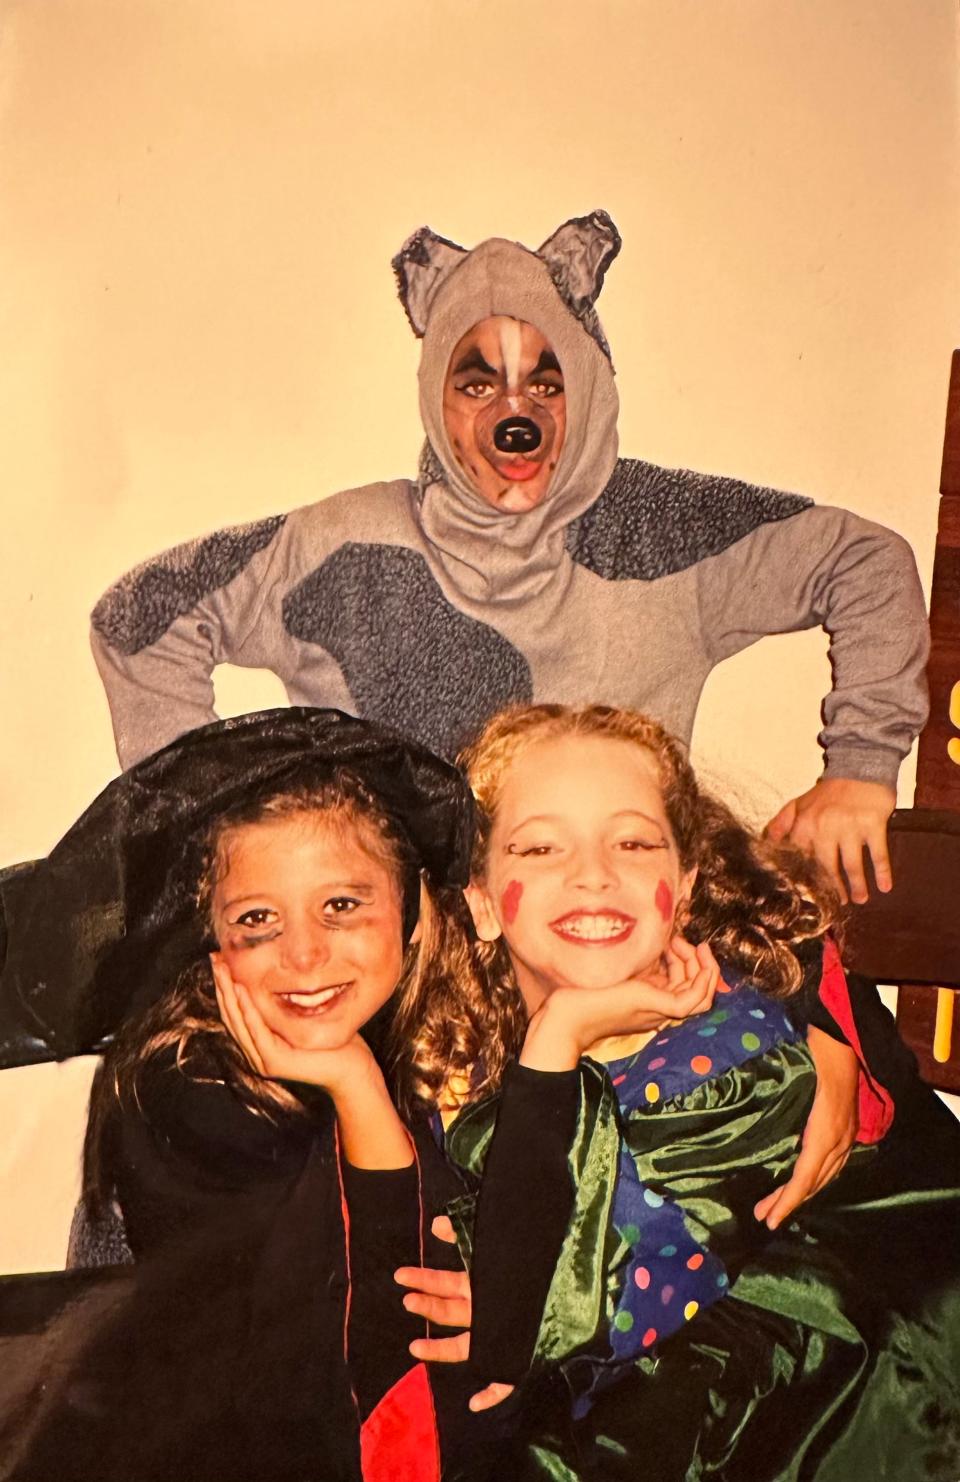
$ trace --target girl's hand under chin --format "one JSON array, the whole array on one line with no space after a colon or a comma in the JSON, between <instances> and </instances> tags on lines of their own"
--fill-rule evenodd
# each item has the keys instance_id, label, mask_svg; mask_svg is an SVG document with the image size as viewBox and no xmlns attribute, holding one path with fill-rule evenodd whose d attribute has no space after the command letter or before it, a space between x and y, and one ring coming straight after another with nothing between
<instances>
[{"instance_id":1,"label":"girl's hand under chin","mask_svg":"<svg viewBox=\"0 0 960 1482\"><path fill-rule=\"evenodd\" d=\"M220 1015L230 1035L239 1046L253 1070L267 1079L288 1079L319 1086L335 1096L339 1089L359 1077L374 1071L379 1075L371 1050L359 1035L355 1035L343 1046L334 1050L312 1050L296 1047L268 1026L249 992L233 979L225 963L214 953L210 957Z\"/></svg>"},{"instance_id":2,"label":"girl's hand under chin","mask_svg":"<svg viewBox=\"0 0 960 1482\"><path fill-rule=\"evenodd\" d=\"M532 1069L556 1071L575 1068L581 1056L608 1039L654 1033L668 1023L707 1011L712 1005L719 980L719 968L708 944L695 947L676 935L666 951L665 983L639 978L606 988L556 988L531 1018L519 1062Z\"/></svg>"}]
</instances>

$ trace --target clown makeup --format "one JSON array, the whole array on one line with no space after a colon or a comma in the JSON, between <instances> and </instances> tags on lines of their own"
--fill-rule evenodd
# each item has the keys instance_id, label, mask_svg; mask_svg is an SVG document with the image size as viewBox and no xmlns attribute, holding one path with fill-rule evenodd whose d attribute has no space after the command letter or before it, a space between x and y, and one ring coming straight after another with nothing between
<instances>
[{"instance_id":1,"label":"clown makeup","mask_svg":"<svg viewBox=\"0 0 960 1482\"><path fill-rule=\"evenodd\" d=\"M481 938L504 936L528 1011L532 1013L558 987L611 987L631 978L665 979L664 953L675 930L676 909L688 899L696 871L684 871L667 817L654 757L636 743L611 736L566 736L534 742L514 760L505 780L491 831L485 880L473 883L467 894Z\"/></svg>"},{"instance_id":2,"label":"clown makeup","mask_svg":"<svg viewBox=\"0 0 960 1482\"><path fill-rule=\"evenodd\" d=\"M393 871L363 846L362 835L333 813L306 812L234 826L219 842L220 865L213 890L212 917L219 948L212 961L223 961L234 981L244 986L268 1027L297 1049L341 1049L391 996L400 976L403 959L401 886Z\"/></svg>"},{"instance_id":3,"label":"clown makeup","mask_svg":"<svg viewBox=\"0 0 960 1482\"><path fill-rule=\"evenodd\" d=\"M494 508L509 513L523 513L535 507L544 500L562 449L565 431L565 402L563 377L557 358L544 336L530 323L498 315L479 322L456 344L444 383L443 404L444 425L457 461L481 497Z\"/></svg>"}]
</instances>

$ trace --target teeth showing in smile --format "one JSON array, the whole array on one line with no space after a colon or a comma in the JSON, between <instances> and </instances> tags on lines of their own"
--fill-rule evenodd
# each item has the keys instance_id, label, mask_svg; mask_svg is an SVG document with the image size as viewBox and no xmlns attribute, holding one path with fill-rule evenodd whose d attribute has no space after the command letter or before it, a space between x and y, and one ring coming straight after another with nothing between
<instances>
[{"instance_id":1,"label":"teeth showing in smile","mask_svg":"<svg viewBox=\"0 0 960 1482\"><path fill-rule=\"evenodd\" d=\"M562 918L553 924L555 930L564 935L587 941L603 941L624 935L633 925L630 919L620 915L594 914L581 914Z\"/></svg>"},{"instance_id":2,"label":"teeth showing in smile","mask_svg":"<svg viewBox=\"0 0 960 1482\"><path fill-rule=\"evenodd\" d=\"M315 990L307 993L288 993L279 995L284 1001L302 1008L318 1008L328 1003L341 994L348 985L340 984L332 987Z\"/></svg>"}]
</instances>

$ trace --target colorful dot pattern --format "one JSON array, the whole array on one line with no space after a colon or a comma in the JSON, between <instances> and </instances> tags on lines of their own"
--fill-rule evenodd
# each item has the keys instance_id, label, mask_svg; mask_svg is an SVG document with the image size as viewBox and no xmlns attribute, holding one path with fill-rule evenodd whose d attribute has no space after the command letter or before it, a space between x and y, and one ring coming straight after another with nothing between
<instances>
[{"instance_id":1,"label":"colorful dot pattern","mask_svg":"<svg viewBox=\"0 0 960 1482\"><path fill-rule=\"evenodd\" d=\"M697 1312L722 1296L727 1288L726 1272L717 1257L693 1239L687 1230L680 1207L643 1184L628 1149L622 1149L612 1220L626 1250L617 1275L622 1284L615 1308L610 1337L612 1352L618 1361L630 1360L650 1350L656 1343L677 1330Z\"/></svg>"},{"instance_id":2,"label":"colorful dot pattern","mask_svg":"<svg viewBox=\"0 0 960 1482\"><path fill-rule=\"evenodd\" d=\"M643 1184L628 1150L622 1151L612 1221L626 1250L617 1276L622 1282L611 1327L611 1347L617 1360L629 1360L644 1354L726 1293L729 1283L722 1262L688 1233L680 1207ZM633 1056L607 1066L623 1113L655 1113L664 1102L690 1094L696 1087L780 1045L802 1039L781 1006L724 969L723 998L712 1012L673 1026Z\"/></svg>"},{"instance_id":3,"label":"colorful dot pattern","mask_svg":"<svg viewBox=\"0 0 960 1482\"><path fill-rule=\"evenodd\" d=\"M697 1086L783 1044L801 1041L803 1037L791 1022L781 1004L739 981L728 969L724 970L726 992L712 1011L669 1028L635 1055L607 1066L624 1113L655 1110L672 1099L690 1094Z\"/></svg>"}]
</instances>

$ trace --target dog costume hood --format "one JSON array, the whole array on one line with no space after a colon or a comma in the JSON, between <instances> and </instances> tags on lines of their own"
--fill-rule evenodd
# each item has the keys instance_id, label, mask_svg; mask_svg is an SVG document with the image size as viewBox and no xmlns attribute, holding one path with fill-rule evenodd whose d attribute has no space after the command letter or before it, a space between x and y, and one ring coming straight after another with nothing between
<instances>
[{"instance_id":1,"label":"dog costume hood","mask_svg":"<svg viewBox=\"0 0 960 1482\"><path fill-rule=\"evenodd\" d=\"M732 479L617 457L617 401L610 359L593 304L621 241L608 215L599 211L566 222L536 251L494 238L469 251L421 227L393 260L402 302L423 347L419 393L427 442L417 480L401 478L343 491L292 513L213 533L152 559L116 582L94 610L94 652L108 691L121 759L128 765L188 728L214 719L212 667L224 661L278 673L292 703L331 706L387 724L450 756L504 705L536 699L581 705L586 699L649 710L682 738L689 738L701 688L714 665L766 634L825 624L831 633L834 689L825 701L823 741L832 775L891 781L924 716L925 629L922 597L911 553L896 537L841 510L812 507L809 499ZM457 465L443 423L443 384L454 347L474 325L496 315L528 321L550 342L564 375L567 432L542 503L522 514L497 510L480 497Z\"/></svg>"},{"instance_id":2,"label":"dog costume hood","mask_svg":"<svg viewBox=\"0 0 960 1482\"><path fill-rule=\"evenodd\" d=\"M540 589L563 560L566 527L596 501L609 480L616 462L618 401L609 351L593 307L607 268L620 249L620 235L604 211L566 222L536 251L493 237L469 252L422 228L410 238L393 262L407 316L423 343L419 377L421 414L428 441L421 467L421 527L445 566L445 578L473 598L520 599ZM567 414L564 444L544 500L532 510L512 514L494 509L480 496L457 463L443 423L443 385L455 346L475 324L492 316L507 316L532 323L551 344L563 372Z\"/></svg>"}]
</instances>

